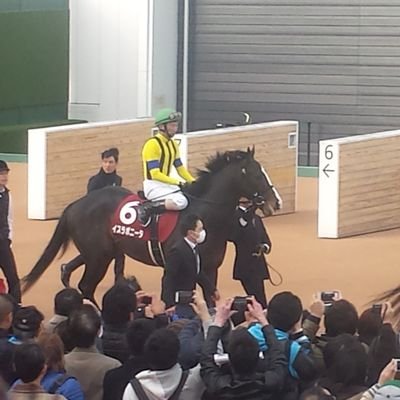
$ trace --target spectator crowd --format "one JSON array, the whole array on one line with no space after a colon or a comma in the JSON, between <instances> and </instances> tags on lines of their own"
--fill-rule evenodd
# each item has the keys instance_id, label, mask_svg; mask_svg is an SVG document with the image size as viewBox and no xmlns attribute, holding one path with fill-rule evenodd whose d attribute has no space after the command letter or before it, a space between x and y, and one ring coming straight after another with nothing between
<instances>
[{"instance_id":1,"label":"spectator crowd","mask_svg":"<svg viewBox=\"0 0 400 400\"><path fill-rule=\"evenodd\" d=\"M120 280L106 292L102 299L101 310L84 300L79 292L72 288L66 288L57 293L54 300L54 315L48 321L35 306L21 306L8 294L0 294L0 353L1 397L13 400L49 399L87 400L198 399L213 400L217 399L352 400L392 399L400 397L400 382L397 378L399 350L399 338L394 320L395 311L389 303L365 310L360 316L352 303L340 298L327 303L316 296L309 306L304 307L299 297L290 292L281 292L271 298L266 309L252 296L216 300L216 304L208 305L199 291L194 291L192 296L182 307L190 307L193 313L184 312L184 319L178 311L179 307L166 308L158 296L144 292L134 278Z\"/></svg>"}]
</instances>

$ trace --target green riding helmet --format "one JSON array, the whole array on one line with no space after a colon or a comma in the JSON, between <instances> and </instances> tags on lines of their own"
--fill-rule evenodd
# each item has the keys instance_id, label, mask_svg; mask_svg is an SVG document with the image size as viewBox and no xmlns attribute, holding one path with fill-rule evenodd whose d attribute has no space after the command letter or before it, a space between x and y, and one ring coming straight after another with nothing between
<instances>
[{"instance_id":1,"label":"green riding helmet","mask_svg":"<svg viewBox=\"0 0 400 400\"><path fill-rule=\"evenodd\" d=\"M178 122L182 119L182 114L170 108L164 108L166 109L162 109L156 114L155 119L155 125L157 126L170 123L171 122Z\"/></svg>"}]
</instances>

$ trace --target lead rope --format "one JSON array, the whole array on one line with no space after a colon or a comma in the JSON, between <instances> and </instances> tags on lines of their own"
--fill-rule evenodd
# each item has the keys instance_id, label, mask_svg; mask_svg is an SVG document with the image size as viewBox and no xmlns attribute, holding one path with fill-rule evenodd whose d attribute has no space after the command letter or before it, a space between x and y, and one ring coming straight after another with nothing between
<instances>
[{"instance_id":1,"label":"lead rope","mask_svg":"<svg viewBox=\"0 0 400 400\"><path fill-rule=\"evenodd\" d=\"M276 287L281 285L283 282L283 278L281 273L276 269L268 262L267 263L268 269L272 270L278 277L279 281L277 284L274 280L273 281L271 274L269 278L269 279L272 286Z\"/></svg>"}]
</instances>

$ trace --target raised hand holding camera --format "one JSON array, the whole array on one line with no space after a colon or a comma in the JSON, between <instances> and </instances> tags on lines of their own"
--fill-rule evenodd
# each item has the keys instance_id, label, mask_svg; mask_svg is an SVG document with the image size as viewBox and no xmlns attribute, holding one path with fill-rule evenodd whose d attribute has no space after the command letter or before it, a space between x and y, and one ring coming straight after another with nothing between
<instances>
[{"instance_id":1,"label":"raised hand holding camera","mask_svg":"<svg viewBox=\"0 0 400 400\"><path fill-rule=\"evenodd\" d=\"M208 310L207 304L201 292L202 291L194 291L193 297L192 300L194 300L190 304L196 314L203 322L212 320Z\"/></svg>"},{"instance_id":2,"label":"raised hand holding camera","mask_svg":"<svg viewBox=\"0 0 400 400\"><path fill-rule=\"evenodd\" d=\"M317 295L314 295L313 298L314 298L314 302L310 305L309 310L311 314L312 315L316 317L321 319L323 317L325 310L325 306L324 302L319 299Z\"/></svg>"},{"instance_id":3,"label":"raised hand holding camera","mask_svg":"<svg viewBox=\"0 0 400 400\"><path fill-rule=\"evenodd\" d=\"M265 312L262 307L260 303L259 304L253 296L252 296L250 301L247 306L250 313L254 318L258 320L259 323L263 326L268 325L268 321L267 321Z\"/></svg>"},{"instance_id":4,"label":"raised hand holding camera","mask_svg":"<svg viewBox=\"0 0 400 400\"><path fill-rule=\"evenodd\" d=\"M232 314L232 310L231 307L233 302L233 298L229 298L219 304L218 305L216 309L216 314L215 318L214 323L216 326L223 327Z\"/></svg>"}]
</instances>

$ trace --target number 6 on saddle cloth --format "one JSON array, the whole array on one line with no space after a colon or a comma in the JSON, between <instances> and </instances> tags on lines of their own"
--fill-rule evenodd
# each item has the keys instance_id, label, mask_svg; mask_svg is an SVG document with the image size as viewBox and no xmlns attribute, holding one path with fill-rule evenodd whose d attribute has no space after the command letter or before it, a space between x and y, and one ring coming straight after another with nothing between
<instances>
[{"instance_id":1,"label":"number 6 on saddle cloth","mask_svg":"<svg viewBox=\"0 0 400 400\"><path fill-rule=\"evenodd\" d=\"M165 259L162 248L162 244L167 240L175 228L179 217L179 212L173 211L168 211L160 215L155 216L149 225L144 228L138 217L138 206L146 201L136 194L132 194L124 197L113 215L111 221L111 231L114 236L130 237L134 240L140 240L148 242L148 246L149 252L156 265L165 266Z\"/></svg>"}]
</instances>

